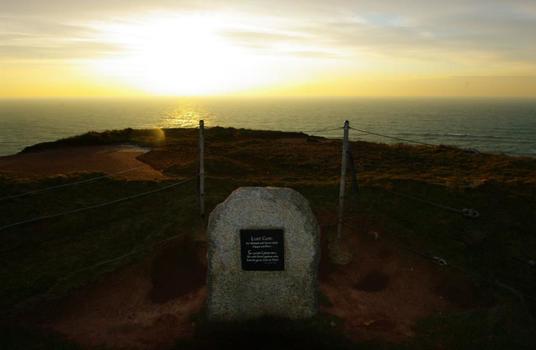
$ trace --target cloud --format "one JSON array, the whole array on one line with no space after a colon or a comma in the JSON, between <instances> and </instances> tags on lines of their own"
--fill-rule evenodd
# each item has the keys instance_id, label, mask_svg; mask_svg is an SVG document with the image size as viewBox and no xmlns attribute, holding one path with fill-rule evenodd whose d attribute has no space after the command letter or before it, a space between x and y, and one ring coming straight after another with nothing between
<instances>
[{"instance_id":1,"label":"cloud","mask_svg":"<svg viewBox=\"0 0 536 350\"><path fill-rule=\"evenodd\" d=\"M107 55L118 52L120 50L118 47L108 44L96 42L67 42L60 45L41 46L19 45L0 45L0 59L11 60L15 59L20 60L63 60L84 59Z\"/></svg>"},{"instance_id":2,"label":"cloud","mask_svg":"<svg viewBox=\"0 0 536 350\"><path fill-rule=\"evenodd\" d=\"M451 0L446 4L440 1L420 0L407 1L337 0L330 1L308 0L258 2L254 1L132 0L128 1L116 0L2 0L2 16L0 20L0 58L29 58L41 59L90 57L109 53L121 49L103 41L97 29L88 24L95 20L104 23L126 20L156 12L229 14L236 22L228 21L218 34L235 45L259 54L276 54L315 58L349 57L363 52L392 59L409 58L418 61L443 61L455 65L469 62L520 65L536 70L536 47L533 43L536 33L536 2L532 0Z\"/></svg>"},{"instance_id":3,"label":"cloud","mask_svg":"<svg viewBox=\"0 0 536 350\"><path fill-rule=\"evenodd\" d=\"M356 4L350 5L342 16L336 17L328 15L323 19L307 23L297 30L310 34L312 40L318 44L375 53L393 57L408 57L428 59L447 59L452 56L481 59L485 57L507 63L522 63L534 66L536 61L536 47L533 43L536 33L536 10L531 12L526 8L536 8L535 4L523 1L503 2L460 2L454 1L439 11L427 2L414 1L403 7L389 2L390 6L384 1L375 3L359 1Z\"/></svg>"},{"instance_id":4,"label":"cloud","mask_svg":"<svg viewBox=\"0 0 536 350\"><path fill-rule=\"evenodd\" d=\"M263 48L283 43L298 43L303 40L303 36L298 34L286 33L270 32L266 31L266 32L255 31L234 29L235 30L226 30L220 33L221 36L234 42L235 44L247 47L258 48Z\"/></svg>"},{"instance_id":5,"label":"cloud","mask_svg":"<svg viewBox=\"0 0 536 350\"><path fill-rule=\"evenodd\" d=\"M60 19L85 20L89 18L93 19L110 20L123 16L128 16L135 13L145 13L153 11L179 11L186 12L191 11L212 10L228 7L228 2L217 0L213 1L179 0L154 0L150 1L144 0L45 0L2 0L1 5L2 14L10 16L28 16L41 17L55 20Z\"/></svg>"},{"instance_id":6,"label":"cloud","mask_svg":"<svg viewBox=\"0 0 536 350\"><path fill-rule=\"evenodd\" d=\"M219 35L227 40L231 41L233 45L252 50L261 55L282 55L310 59L335 59L340 58L337 48L327 47L319 47L315 40L307 32L265 32L233 29L224 31Z\"/></svg>"},{"instance_id":7,"label":"cloud","mask_svg":"<svg viewBox=\"0 0 536 350\"><path fill-rule=\"evenodd\" d=\"M118 52L120 48L109 43L101 42L96 39L98 32L94 29L88 26L68 24L34 18L22 18L1 16L2 25L0 32L0 60L48 60L83 59Z\"/></svg>"}]
</instances>

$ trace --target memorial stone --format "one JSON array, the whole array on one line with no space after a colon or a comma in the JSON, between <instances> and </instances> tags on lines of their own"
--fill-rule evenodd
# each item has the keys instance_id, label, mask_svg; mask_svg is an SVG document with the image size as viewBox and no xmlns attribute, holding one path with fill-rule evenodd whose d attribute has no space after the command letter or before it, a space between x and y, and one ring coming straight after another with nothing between
<instances>
[{"instance_id":1,"label":"memorial stone","mask_svg":"<svg viewBox=\"0 0 536 350\"><path fill-rule=\"evenodd\" d=\"M319 245L319 227L307 200L299 193L289 188L261 187L243 187L236 190L210 214L208 228L208 289L207 310L209 319L219 321L246 320L265 316L296 319L312 317L317 313L317 272L320 252Z\"/></svg>"}]
</instances>

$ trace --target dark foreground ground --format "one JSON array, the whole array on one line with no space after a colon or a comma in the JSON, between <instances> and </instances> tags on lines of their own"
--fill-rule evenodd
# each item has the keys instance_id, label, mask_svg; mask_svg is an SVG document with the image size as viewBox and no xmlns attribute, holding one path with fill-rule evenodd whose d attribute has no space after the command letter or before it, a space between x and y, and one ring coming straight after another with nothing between
<instances>
[{"instance_id":1,"label":"dark foreground ground","mask_svg":"<svg viewBox=\"0 0 536 350\"><path fill-rule=\"evenodd\" d=\"M536 346L535 335L536 181L536 163L534 159L475 153L449 147L387 145L362 142L351 143L360 187L348 191L343 240L346 252L353 257L349 265L332 264L328 247L335 231L340 149L340 141L289 133L215 128L207 130L207 206L209 211L240 185L289 186L301 192L311 203L321 227L323 249L320 270L320 315L309 321L260 320L243 324L212 325L204 320L205 278L205 221L197 216L195 181L168 190L87 211L0 230L0 347L9 349L108 348L162 349L267 348L476 349L531 349ZM155 189L196 175L197 131L192 129L128 130L91 134L31 147L15 157L0 157L0 197L71 183L137 166L137 170L28 196L0 200L0 226L27 219L93 205ZM475 208L481 213L479 218L470 219L413 197L454 208ZM148 147L149 152L117 145L127 144Z\"/></svg>"}]
</instances>

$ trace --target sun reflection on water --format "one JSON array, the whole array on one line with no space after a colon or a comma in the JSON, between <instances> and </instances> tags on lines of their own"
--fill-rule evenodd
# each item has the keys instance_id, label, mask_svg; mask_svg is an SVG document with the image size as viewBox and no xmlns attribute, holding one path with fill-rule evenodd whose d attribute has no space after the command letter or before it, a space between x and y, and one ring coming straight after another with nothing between
<instances>
[{"instance_id":1,"label":"sun reflection on water","mask_svg":"<svg viewBox=\"0 0 536 350\"><path fill-rule=\"evenodd\" d=\"M165 112L162 119L161 123L163 128L188 128L197 127L199 124L199 120L203 119L204 120L210 119L210 114L199 105L195 103L191 102L184 102Z\"/></svg>"}]
</instances>

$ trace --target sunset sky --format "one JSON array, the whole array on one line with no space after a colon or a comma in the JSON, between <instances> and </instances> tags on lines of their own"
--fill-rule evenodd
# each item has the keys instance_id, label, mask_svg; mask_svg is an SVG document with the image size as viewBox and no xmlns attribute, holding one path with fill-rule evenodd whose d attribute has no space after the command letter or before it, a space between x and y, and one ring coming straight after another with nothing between
<instances>
[{"instance_id":1,"label":"sunset sky","mask_svg":"<svg viewBox=\"0 0 536 350\"><path fill-rule=\"evenodd\" d=\"M368 1L277 1L270 1L90 0L0 0L0 97L187 95L295 96L536 96L536 1L532 0Z\"/></svg>"}]
</instances>

